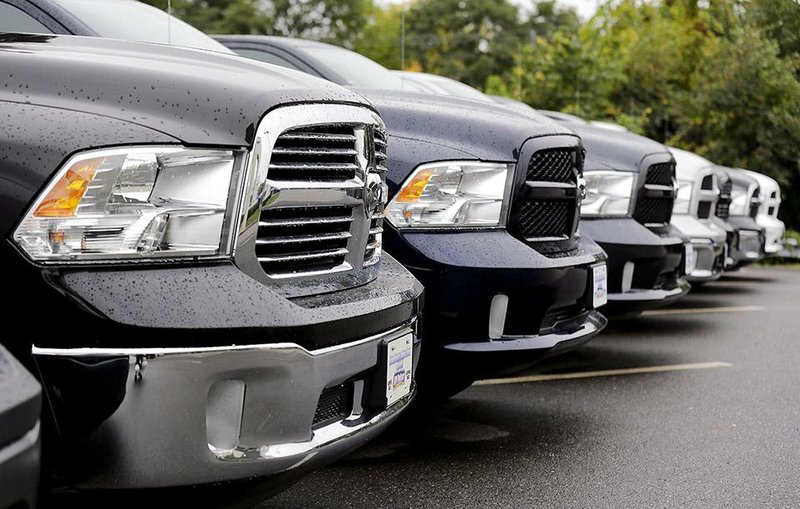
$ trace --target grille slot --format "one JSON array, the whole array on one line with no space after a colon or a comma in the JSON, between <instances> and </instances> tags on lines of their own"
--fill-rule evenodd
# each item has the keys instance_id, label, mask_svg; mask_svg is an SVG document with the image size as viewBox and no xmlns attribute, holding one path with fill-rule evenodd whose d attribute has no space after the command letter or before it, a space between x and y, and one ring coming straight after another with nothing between
<instances>
[{"instance_id":1,"label":"grille slot","mask_svg":"<svg viewBox=\"0 0 800 509\"><path fill-rule=\"evenodd\" d=\"M749 216L754 219L757 217L760 204L759 195L760 197L760 188L757 187L754 191L751 197L751 201L749 211Z\"/></svg>"},{"instance_id":2,"label":"grille slot","mask_svg":"<svg viewBox=\"0 0 800 509\"><path fill-rule=\"evenodd\" d=\"M530 201L522 204L519 220L519 228L525 238L558 238L567 237L570 231L572 213L576 206L575 201L569 200L553 200L551 201Z\"/></svg>"},{"instance_id":3,"label":"grille slot","mask_svg":"<svg viewBox=\"0 0 800 509\"><path fill-rule=\"evenodd\" d=\"M703 219L708 219L710 216L712 203L709 201L701 201L698 206L698 218Z\"/></svg>"},{"instance_id":4,"label":"grille slot","mask_svg":"<svg viewBox=\"0 0 800 509\"><path fill-rule=\"evenodd\" d=\"M673 200L668 198L642 198L637 201L634 217L642 224L664 224L670 222L673 205Z\"/></svg>"},{"instance_id":5,"label":"grille slot","mask_svg":"<svg viewBox=\"0 0 800 509\"><path fill-rule=\"evenodd\" d=\"M256 248L257 257L264 271L272 275L286 275L301 272L309 272L331 270L344 264L347 253L348 240L351 236L352 208L344 206L269 208L261 210Z\"/></svg>"},{"instance_id":6,"label":"grille slot","mask_svg":"<svg viewBox=\"0 0 800 509\"><path fill-rule=\"evenodd\" d=\"M722 219L727 219L730 215L730 208L732 188L732 180L726 180L721 186L715 213L716 216Z\"/></svg>"},{"instance_id":7,"label":"grille slot","mask_svg":"<svg viewBox=\"0 0 800 509\"><path fill-rule=\"evenodd\" d=\"M359 169L355 130L352 125L324 125L299 128L287 131L279 136L274 146L270 160L268 178L274 181L339 181L353 179Z\"/></svg>"},{"instance_id":8,"label":"grille slot","mask_svg":"<svg viewBox=\"0 0 800 509\"><path fill-rule=\"evenodd\" d=\"M647 171L646 180L646 184L665 185L673 185L674 165L671 163L658 163L650 166Z\"/></svg>"},{"instance_id":9,"label":"grille slot","mask_svg":"<svg viewBox=\"0 0 800 509\"><path fill-rule=\"evenodd\" d=\"M575 162L575 149L569 148L557 148L537 151L533 156L529 162L526 180L530 181L570 183L576 181Z\"/></svg>"},{"instance_id":10,"label":"grille slot","mask_svg":"<svg viewBox=\"0 0 800 509\"><path fill-rule=\"evenodd\" d=\"M713 190L713 177L712 175L708 175L703 178L703 179L701 183L701 189L704 190Z\"/></svg>"},{"instance_id":11,"label":"grille slot","mask_svg":"<svg viewBox=\"0 0 800 509\"><path fill-rule=\"evenodd\" d=\"M353 404L353 384L350 383L324 389L321 394L316 409L313 420L313 427L320 427L333 422L339 421L349 416L352 410Z\"/></svg>"}]
</instances>

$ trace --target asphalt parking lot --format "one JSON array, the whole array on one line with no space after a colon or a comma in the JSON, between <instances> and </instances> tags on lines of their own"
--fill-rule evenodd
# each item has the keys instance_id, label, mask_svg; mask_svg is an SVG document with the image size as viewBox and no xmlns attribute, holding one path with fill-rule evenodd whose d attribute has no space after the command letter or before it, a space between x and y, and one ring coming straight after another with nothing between
<instances>
[{"instance_id":1,"label":"asphalt parking lot","mask_svg":"<svg viewBox=\"0 0 800 509\"><path fill-rule=\"evenodd\" d=\"M609 331L581 349L539 369L495 384L477 384L450 401L440 412L414 421L406 421L349 457L310 476L265 503L264 507L593 507L798 507L800 496L800 270L747 269L695 290L675 307L659 310L635 319L613 323Z\"/></svg>"}]
</instances>

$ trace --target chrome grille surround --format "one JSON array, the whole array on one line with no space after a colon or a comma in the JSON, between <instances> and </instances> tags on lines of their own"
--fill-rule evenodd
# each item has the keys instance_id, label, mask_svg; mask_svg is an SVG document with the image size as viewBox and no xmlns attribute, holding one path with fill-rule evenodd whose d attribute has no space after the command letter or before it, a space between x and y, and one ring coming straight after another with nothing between
<instances>
[{"instance_id":1,"label":"chrome grille surround","mask_svg":"<svg viewBox=\"0 0 800 509\"><path fill-rule=\"evenodd\" d=\"M340 104L305 104L278 108L265 115L257 129L248 163L234 257L238 266L252 276L266 283L280 282L281 292L289 296L330 291L365 283L377 276L381 237L374 224L381 226L383 209L387 197L385 157L386 134L384 125L377 113L365 107Z\"/></svg>"}]
</instances>

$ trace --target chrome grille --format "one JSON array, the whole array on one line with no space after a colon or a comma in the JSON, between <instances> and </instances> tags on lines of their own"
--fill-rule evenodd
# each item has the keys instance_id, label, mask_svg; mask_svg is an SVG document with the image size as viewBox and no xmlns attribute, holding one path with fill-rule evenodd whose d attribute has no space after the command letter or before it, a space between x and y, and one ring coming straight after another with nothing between
<instances>
[{"instance_id":1,"label":"chrome grille","mask_svg":"<svg viewBox=\"0 0 800 509\"><path fill-rule=\"evenodd\" d=\"M294 207L263 209L260 217L256 250L258 260L265 272L269 274L285 274L331 270L342 265L348 252L348 241L351 237L352 208L344 206L331 206L327 207Z\"/></svg>"},{"instance_id":2,"label":"chrome grille","mask_svg":"<svg viewBox=\"0 0 800 509\"><path fill-rule=\"evenodd\" d=\"M379 200L379 203L370 215L369 233L364 255L364 265L370 265L378 261L381 253L382 245L382 238L384 215L384 209L383 200ZM380 192L383 196L386 192L383 185L384 178L379 177L387 172L387 154L388 142L386 132L381 130L375 130L373 134L374 140L375 166L371 169L371 173L376 175L370 178L374 180L380 179Z\"/></svg>"},{"instance_id":3,"label":"chrome grille","mask_svg":"<svg viewBox=\"0 0 800 509\"><path fill-rule=\"evenodd\" d=\"M385 174L387 136L379 116L368 109L353 105L291 105L267 114L258 129L248 171L251 184L245 197L237 256L242 266L261 270L260 274L276 279L318 277L334 273L341 273L324 284L344 287L364 283L374 278L381 253L381 236L383 205L386 197ZM309 286L302 281L287 282L280 287L286 295L303 295ZM256 256L245 261L248 252Z\"/></svg>"},{"instance_id":4,"label":"chrome grille","mask_svg":"<svg viewBox=\"0 0 800 509\"><path fill-rule=\"evenodd\" d=\"M284 133L277 139L273 149L269 166L269 179L275 181L341 181L355 178L359 170L358 157L359 153L356 144L357 138L353 125L324 125L293 129Z\"/></svg>"}]
</instances>

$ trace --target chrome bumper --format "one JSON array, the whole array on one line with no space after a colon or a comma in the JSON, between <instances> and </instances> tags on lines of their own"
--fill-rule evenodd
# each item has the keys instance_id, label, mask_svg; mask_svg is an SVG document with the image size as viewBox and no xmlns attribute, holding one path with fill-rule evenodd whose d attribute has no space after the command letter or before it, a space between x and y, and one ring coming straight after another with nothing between
<instances>
[{"instance_id":1,"label":"chrome bumper","mask_svg":"<svg viewBox=\"0 0 800 509\"><path fill-rule=\"evenodd\" d=\"M742 260L739 261L756 261L763 258L763 237L760 232L747 230L740 230L739 235L739 249Z\"/></svg>"},{"instance_id":2,"label":"chrome bumper","mask_svg":"<svg viewBox=\"0 0 800 509\"><path fill-rule=\"evenodd\" d=\"M721 275L724 267L726 255L726 244L724 242L715 242L709 239L705 239L691 238L691 243L694 254L695 265L693 269L686 279L692 282L703 282L717 280Z\"/></svg>"},{"instance_id":3,"label":"chrome bumper","mask_svg":"<svg viewBox=\"0 0 800 509\"><path fill-rule=\"evenodd\" d=\"M121 394L116 405L83 445L72 446L73 454L60 458L58 472L69 486L79 488L153 488L196 485L271 476L300 467L320 466L343 455L380 432L411 402L413 392L388 408L375 396L386 383L382 352L384 343L413 332L413 322L373 337L312 352L292 343L202 348L142 349L32 349L41 368L46 388L56 387L66 371L58 368L65 364L86 366L88 370L104 361L116 361L128 369L117 392ZM312 426L323 389L345 384L352 393L351 403L342 417ZM414 360L416 364L419 344L414 340ZM95 395L88 393L84 396L89 402Z\"/></svg>"}]
</instances>

